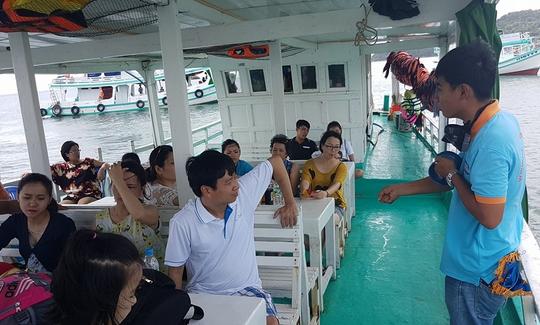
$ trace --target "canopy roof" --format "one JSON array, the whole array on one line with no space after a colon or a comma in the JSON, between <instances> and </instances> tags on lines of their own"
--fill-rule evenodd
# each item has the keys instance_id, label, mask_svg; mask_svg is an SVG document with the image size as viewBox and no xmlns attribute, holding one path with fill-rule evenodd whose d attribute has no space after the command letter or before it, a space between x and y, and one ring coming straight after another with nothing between
<instances>
[{"instance_id":1,"label":"canopy roof","mask_svg":"<svg viewBox=\"0 0 540 325\"><path fill-rule=\"evenodd\" d=\"M365 17L365 10L359 6L363 3L369 8L366 0L267 0L182 0L179 4L180 11L177 17L181 26L186 59L204 59L207 53L217 53L235 44L262 42L279 39L284 46L299 48L314 48L321 43L336 42L353 45L357 30L356 23ZM158 68L162 65L157 22L121 33L92 37L68 37L51 34L29 34L36 73L70 73L94 71L106 71L112 69L140 69L141 62L147 61ZM366 53L386 52L396 47L397 42L407 41L398 47L403 49L437 47L441 37L447 38L454 28L455 13L465 7L470 0L418 0L420 15L402 20L392 20L373 11L368 14L368 25L378 30L377 46L361 46ZM0 32L0 72L12 72L12 67L7 34ZM116 24L129 23L129 15L122 13L103 18ZM168 2L155 0L158 5Z\"/></svg>"}]
</instances>

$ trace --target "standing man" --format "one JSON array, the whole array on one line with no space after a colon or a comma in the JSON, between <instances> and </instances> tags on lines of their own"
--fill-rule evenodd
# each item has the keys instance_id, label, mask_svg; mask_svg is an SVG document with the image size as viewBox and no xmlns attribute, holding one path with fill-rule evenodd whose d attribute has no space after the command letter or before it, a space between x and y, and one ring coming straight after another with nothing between
<instances>
[{"instance_id":1,"label":"standing man","mask_svg":"<svg viewBox=\"0 0 540 325\"><path fill-rule=\"evenodd\" d=\"M307 160L312 158L311 156L314 152L318 150L317 146L315 142L307 138L309 131L310 127L310 123L305 120L301 119L296 122L296 136L289 141L287 145L287 149L290 160Z\"/></svg>"},{"instance_id":2,"label":"standing man","mask_svg":"<svg viewBox=\"0 0 540 325\"><path fill-rule=\"evenodd\" d=\"M181 211L176 214L170 222L169 235L166 251L165 263L169 268L169 274L178 288L182 288L182 278L185 267L188 281L185 289L189 292L222 295L237 295L263 298L266 302L267 324L278 324L277 311L270 295L262 287L256 260L254 236L254 219L255 211L273 176L281 188L286 204L275 212L284 227L295 225L297 221L297 209L288 175L281 157L275 156L260 164L242 177L237 178L233 161L229 156L212 150L208 150L197 156L189 158L186 163L186 170L190 186L197 198L188 202Z\"/></svg>"},{"instance_id":3,"label":"standing man","mask_svg":"<svg viewBox=\"0 0 540 325\"><path fill-rule=\"evenodd\" d=\"M379 201L386 203L392 203L401 196L447 191L452 190L452 198L449 209L447 229L440 268L445 275L445 300L449 312L451 324L492 324L497 313L506 300L504 296L493 293L492 289L499 281L495 274L496 268L506 260L505 256L516 251L520 243L523 221L521 203L524 192L526 175L523 139L516 118L508 112L500 110L498 101L490 98L497 71L497 61L488 43L477 41L450 51L440 61L436 69L438 99L443 115L449 118L458 118L466 122L461 130L464 140L453 144L461 150L462 163L458 169L453 160L437 157L435 161L435 170L439 176L446 179L447 186L440 185L426 178L412 182L394 185L384 188L379 195Z\"/></svg>"}]
</instances>

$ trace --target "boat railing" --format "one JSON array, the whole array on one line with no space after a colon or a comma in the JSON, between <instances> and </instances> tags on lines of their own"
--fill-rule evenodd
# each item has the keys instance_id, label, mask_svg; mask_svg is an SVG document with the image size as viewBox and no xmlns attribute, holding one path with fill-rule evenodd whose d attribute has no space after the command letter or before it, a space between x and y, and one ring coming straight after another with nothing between
<instances>
[{"instance_id":1,"label":"boat railing","mask_svg":"<svg viewBox=\"0 0 540 325\"><path fill-rule=\"evenodd\" d=\"M518 250L521 256L521 262L523 270L532 290L532 296L526 296L522 297L524 324L527 325L536 325L540 319L540 249L539 245L527 223L525 223L523 227L521 242Z\"/></svg>"},{"instance_id":2,"label":"boat railing","mask_svg":"<svg viewBox=\"0 0 540 325\"><path fill-rule=\"evenodd\" d=\"M211 144L213 140L216 142L221 142L221 138L223 134L221 123L221 119L213 122L203 125L192 130L192 136L193 142L194 154L197 154L205 150ZM155 145L151 143L139 146L136 145L134 140L129 140L129 147L131 152L138 153L142 153L154 149ZM103 162L103 151L101 147L97 149L98 151L98 159ZM170 144L173 140L169 137L164 139L164 144Z\"/></svg>"},{"instance_id":3,"label":"boat railing","mask_svg":"<svg viewBox=\"0 0 540 325\"><path fill-rule=\"evenodd\" d=\"M426 146L432 153L436 154L438 148L439 136L439 132L438 117L431 117L423 111L421 114L421 117L423 122L423 126L421 130L416 129L416 134L421 136L423 141L422 141Z\"/></svg>"}]
</instances>

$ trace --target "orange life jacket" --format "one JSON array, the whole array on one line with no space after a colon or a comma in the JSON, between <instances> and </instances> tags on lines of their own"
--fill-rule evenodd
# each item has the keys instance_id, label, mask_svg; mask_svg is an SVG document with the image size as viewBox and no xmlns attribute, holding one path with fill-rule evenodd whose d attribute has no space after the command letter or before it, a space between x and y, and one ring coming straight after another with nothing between
<instances>
[{"instance_id":1,"label":"orange life jacket","mask_svg":"<svg viewBox=\"0 0 540 325\"><path fill-rule=\"evenodd\" d=\"M227 50L227 54L229 57L241 59L254 59L262 57L267 57L269 54L269 46L265 44L265 45L258 46L244 45L232 48Z\"/></svg>"},{"instance_id":2,"label":"orange life jacket","mask_svg":"<svg viewBox=\"0 0 540 325\"><path fill-rule=\"evenodd\" d=\"M19 31L49 33L59 33L69 31L76 31L88 27L82 11L80 10L70 11L78 7L72 3L78 4L81 9L85 6L84 2L89 2L86 0L76 0L66 1L65 6L60 2L51 1L47 7L43 2L24 0L0 0L2 4L0 12L0 32L15 32Z\"/></svg>"}]
</instances>

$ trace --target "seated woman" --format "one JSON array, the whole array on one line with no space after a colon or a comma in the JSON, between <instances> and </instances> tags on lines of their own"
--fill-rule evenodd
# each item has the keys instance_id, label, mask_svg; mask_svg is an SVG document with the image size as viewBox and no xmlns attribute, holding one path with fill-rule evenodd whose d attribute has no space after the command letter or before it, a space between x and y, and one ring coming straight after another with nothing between
<instances>
[{"instance_id":1,"label":"seated woman","mask_svg":"<svg viewBox=\"0 0 540 325\"><path fill-rule=\"evenodd\" d=\"M297 188L298 186L300 175L300 170L299 166L288 159L287 144L289 140L286 135L280 134L276 134L271 140L270 150L272 155L279 156L283 161L289 177L293 193L293 194L298 192ZM270 192L273 184L271 183L269 188ZM268 195L266 195L265 198L266 199Z\"/></svg>"},{"instance_id":2,"label":"seated woman","mask_svg":"<svg viewBox=\"0 0 540 325\"><path fill-rule=\"evenodd\" d=\"M126 238L115 234L99 233L84 229L76 232L69 241L53 274L51 290L56 304L55 308L51 314L51 323L64 325L79 324L120 324L127 316L137 301L135 292L143 277L143 264L136 247Z\"/></svg>"},{"instance_id":3,"label":"seated woman","mask_svg":"<svg viewBox=\"0 0 540 325\"><path fill-rule=\"evenodd\" d=\"M33 272L51 272L55 269L67 239L76 230L73 220L62 214L58 213L58 205L52 197L52 182L44 175L36 173L31 173L26 175L20 180L18 197L21 213L13 214L4 222L0 226L0 249L6 247L14 237L19 240L19 251L24 260L28 269Z\"/></svg>"},{"instance_id":4,"label":"seated woman","mask_svg":"<svg viewBox=\"0 0 540 325\"><path fill-rule=\"evenodd\" d=\"M235 171L237 176L242 176L252 170L253 168L249 163L243 160L240 160L241 150L238 142L232 139L226 139L222 144L222 153L230 157L233 161L236 167Z\"/></svg>"},{"instance_id":5,"label":"seated woman","mask_svg":"<svg viewBox=\"0 0 540 325\"><path fill-rule=\"evenodd\" d=\"M342 138L342 143L340 151L341 155L341 160L355 162L355 158L352 143L348 140ZM342 128L339 122L335 121L331 121L327 126L327 131L333 131L337 133L341 136L342 134ZM355 177L363 177L363 169L355 169ZM320 155L320 151L318 151L311 156L314 158Z\"/></svg>"},{"instance_id":6,"label":"seated woman","mask_svg":"<svg viewBox=\"0 0 540 325\"><path fill-rule=\"evenodd\" d=\"M99 161L91 158L86 158L81 161L79 145L72 141L66 141L62 146L60 151L65 162L55 164L51 166L51 172L53 180L67 195L61 202L61 204L87 204L97 200L102 196L100 183L105 177L105 171L108 167L108 164ZM100 167L98 172L96 173L97 167Z\"/></svg>"},{"instance_id":7,"label":"seated woman","mask_svg":"<svg viewBox=\"0 0 540 325\"><path fill-rule=\"evenodd\" d=\"M321 199L327 197L335 197L336 213L342 218L347 206L343 192L343 185L347 177L347 166L335 157L341 147L342 143L341 135L333 131L327 131L322 135L319 147L322 153L319 157L308 160L305 164L303 170L300 191L302 198L306 198Z\"/></svg>"},{"instance_id":8,"label":"seated woman","mask_svg":"<svg viewBox=\"0 0 540 325\"><path fill-rule=\"evenodd\" d=\"M108 172L112 182L112 192L116 202L116 206L100 213L96 217L96 229L100 232L107 232L119 234L128 238L136 247L141 257L144 256L145 249L152 247L155 255L159 262L163 264L163 245L161 239L158 235L159 219L158 211L155 206L143 204L143 189L146 183L145 172L141 165L133 161L128 160L118 164L113 164Z\"/></svg>"},{"instance_id":9,"label":"seated woman","mask_svg":"<svg viewBox=\"0 0 540 325\"><path fill-rule=\"evenodd\" d=\"M155 148L151 153L149 157L150 166L146 171L148 185L147 186L149 197L149 203L158 206L179 206L178 196L176 188L176 178L173 151L173 148L169 145L162 145Z\"/></svg>"}]
</instances>

